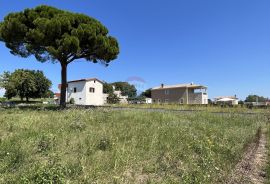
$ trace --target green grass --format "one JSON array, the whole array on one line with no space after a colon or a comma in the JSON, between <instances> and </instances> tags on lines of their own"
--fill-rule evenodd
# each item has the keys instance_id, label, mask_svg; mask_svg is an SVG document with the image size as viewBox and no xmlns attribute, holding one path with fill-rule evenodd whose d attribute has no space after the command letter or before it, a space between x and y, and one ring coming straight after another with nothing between
<instances>
[{"instance_id":1,"label":"green grass","mask_svg":"<svg viewBox=\"0 0 270 184\"><path fill-rule=\"evenodd\" d=\"M266 184L270 184L270 121L268 121L267 129L266 134L267 132L266 136L267 134L267 142L268 158L268 162L266 166Z\"/></svg>"},{"instance_id":2,"label":"green grass","mask_svg":"<svg viewBox=\"0 0 270 184\"><path fill-rule=\"evenodd\" d=\"M37 110L1 109L0 118L0 183L137 183L141 181L145 183L213 183L224 182L237 162L241 157L245 147L254 137L259 126L263 126L265 119L260 116L246 116L233 114L217 115L206 113L194 113L190 114L134 111L130 110L124 111L115 111L106 109L90 110L78 110L74 109L57 111L49 110Z\"/></svg>"},{"instance_id":3,"label":"green grass","mask_svg":"<svg viewBox=\"0 0 270 184\"><path fill-rule=\"evenodd\" d=\"M220 112L239 113L268 113L269 111L269 107L267 108L259 108L253 107L255 108L250 109L246 106L236 105L232 107L226 106L227 107L222 107L218 105L193 105L173 104L113 104L115 105L110 105L108 106L119 107L138 108L147 108L158 109L177 110L192 110L208 112Z\"/></svg>"}]
</instances>

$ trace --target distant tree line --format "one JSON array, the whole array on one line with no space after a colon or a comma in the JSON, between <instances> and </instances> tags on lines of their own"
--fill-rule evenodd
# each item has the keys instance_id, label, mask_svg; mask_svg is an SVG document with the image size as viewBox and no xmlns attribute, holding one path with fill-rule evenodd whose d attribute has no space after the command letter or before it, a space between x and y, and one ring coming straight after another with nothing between
<instances>
[{"instance_id":1,"label":"distant tree line","mask_svg":"<svg viewBox=\"0 0 270 184\"><path fill-rule=\"evenodd\" d=\"M119 103L120 99L118 98L116 94L114 94L114 90L119 91L121 91L121 95L124 96L128 96L129 100L131 98L135 98L137 95L137 90L135 86L130 84L127 82L115 82L111 83L104 83L103 88L103 93L104 93L108 94L107 103L112 104L114 104Z\"/></svg>"},{"instance_id":2,"label":"distant tree line","mask_svg":"<svg viewBox=\"0 0 270 184\"><path fill-rule=\"evenodd\" d=\"M262 96L254 95L250 95L247 97L246 98L245 102L265 102L269 100L268 98Z\"/></svg>"},{"instance_id":3,"label":"distant tree line","mask_svg":"<svg viewBox=\"0 0 270 184\"><path fill-rule=\"evenodd\" d=\"M0 80L0 87L4 88L5 92L4 96L9 99L13 97L18 97L23 101L25 98L27 102L28 100L29 102L29 98L44 98L53 97L53 93L50 89L52 84L50 80L46 78L46 77L42 71L38 70L32 70L18 69L11 73L9 72L5 72L1 75Z\"/></svg>"}]
</instances>

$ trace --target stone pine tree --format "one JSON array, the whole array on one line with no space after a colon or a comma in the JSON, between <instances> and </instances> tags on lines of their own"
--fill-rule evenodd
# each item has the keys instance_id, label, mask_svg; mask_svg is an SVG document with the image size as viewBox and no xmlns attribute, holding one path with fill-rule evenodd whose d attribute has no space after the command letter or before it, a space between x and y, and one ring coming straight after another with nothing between
<instances>
[{"instance_id":1,"label":"stone pine tree","mask_svg":"<svg viewBox=\"0 0 270 184\"><path fill-rule=\"evenodd\" d=\"M65 107L66 103L67 71L68 64L76 60L81 59L95 63L101 62L106 65L108 65L110 61L116 59L119 53L119 48L117 40L115 38L108 35L108 29L98 21L90 17L83 14L74 13L57 9L53 7L43 5L32 9L26 9L21 12L12 13L8 14L0 24L0 40L3 41L12 54L23 57L27 57L31 55L35 56L36 59L41 62L51 61L53 63L61 63L61 91L60 106Z\"/></svg>"}]
</instances>

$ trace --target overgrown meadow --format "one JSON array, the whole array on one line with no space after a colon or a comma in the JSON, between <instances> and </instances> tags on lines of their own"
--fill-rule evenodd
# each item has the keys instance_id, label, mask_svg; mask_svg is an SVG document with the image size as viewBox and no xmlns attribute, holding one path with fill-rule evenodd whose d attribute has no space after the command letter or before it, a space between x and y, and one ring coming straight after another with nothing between
<instances>
[{"instance_id":1,"label":"overgrown meadow","mask_svg":"<svg viewBox=\"0 0 270 184\"><path fill-rule=\"evenodd\" d=\"M257 129L261 126L265 126L265 120L263 116L249 115L194 113L152 112L133 110L123 110L93 109L84 110L80 109L60 110L39 110L1 109L0 116L0 183L135 183L224 183L230 174L232 169L239 160L247 144L254 139Z\"/></svg>"},{"instance_id":2,"label":"overgrown meadow","mask_svg":"<svg viewBox=\"0 0 270 184\"><path fill-rule=\"evenodd\" d=\"M197 111L210 112L214 112L219 113L217 112L234 113L269 113L269 107L265 106L266 107L249 107L246 105L236 105L232 106L226 105L223 106L219 105L209 105L211 104L206 105L202 105L196 104L198 105L187 104L189 105L183 104L175 104L171 103L173 104L113 104L107 105L117 108L130 108L149 109L155 109L170 110L189 111Z\"/></svg>"}]
</instances>

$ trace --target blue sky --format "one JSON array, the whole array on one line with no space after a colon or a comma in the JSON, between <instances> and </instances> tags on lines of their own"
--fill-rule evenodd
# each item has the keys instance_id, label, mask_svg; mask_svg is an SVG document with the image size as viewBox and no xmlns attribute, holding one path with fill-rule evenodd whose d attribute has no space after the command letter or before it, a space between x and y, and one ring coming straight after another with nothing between
<instances>
[{"instance_id":1,"label":"blue sky","mask_svg":"<svg viewBox=\"0 0 270 184\"><path fill-rule=\"evenodd\" d=\"M270 0L264 0L186 0L127 0L71 0L67 1L51 0L29 0L25 1L17 0L0 0L0 21L10 12L17 11L43 4L54 6L58 8L86 14L99 20L110 30L110 34L116 37L120 43L121 52L117 60L113 61L108 68L98 64L88 63L82 60L70 64L68 68L68 80L96 77L109 82L124 81L131 77L138 77L144 80L144 84L139 83L139 88L146 88L160 85L161 83L168 84L187 83L192 82L207 85L210 98L221 95L238 95L241 99L250 94L256 94L270 97L269 73L270 65ZM12 71L18 68L38 69L43 70L46 75L53 83L53 90L57 90L57 85L60 81L60 64L40 63L31 57L26 59L11 55L4 45L0 42L0 74L4 71Z\"/></svg>"}]
</instances>

